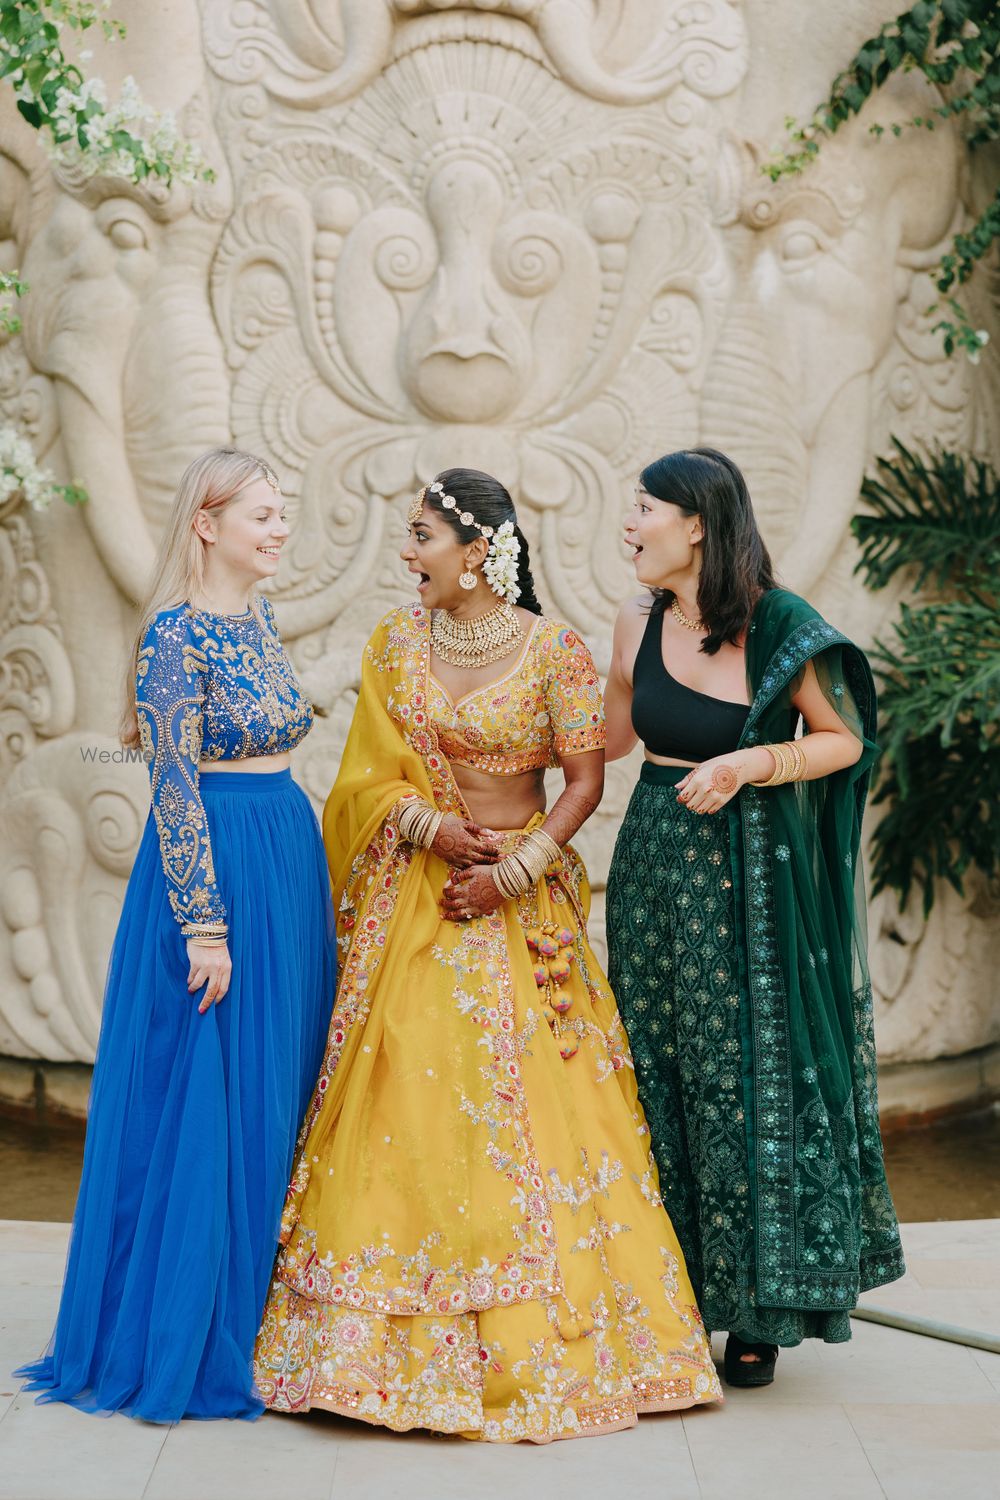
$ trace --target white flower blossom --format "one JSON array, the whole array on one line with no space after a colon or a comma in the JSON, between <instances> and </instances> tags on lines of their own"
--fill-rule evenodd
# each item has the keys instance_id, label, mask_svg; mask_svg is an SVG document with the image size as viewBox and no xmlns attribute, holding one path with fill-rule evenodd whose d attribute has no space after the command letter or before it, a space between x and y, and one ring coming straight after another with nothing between
<instances>
[{"instance_id":1,"label":"white flower blossom","mask_svg":"<svg viewBox=\"0 0 1000 1500\"><path fill-rule=\"evenodd\" d=\"M198 146L184 139L171 112L157 112L144 100L134 77L125 78L117 104L109 104L107 88L102 78L85 79L78 90L60 88L46 134L48 149L58 164L79 166L88 176L105 174L137 181L152 174L191 184L206 172L205 157ZM17 87L20 96L28 96L24 81ZM81 149L78 138L81 134L87 145Z\"/></svg>"},{"instance_id":2,"label":"white flower blossom","mask_svg":"<svg viewBox=\"0 0 1000 1500\"><path fill-rule=\"evenodd\" d=\"M521 550L520 542L514 534L514 522L508 521L498 528L491 540L489 551L484 563L484 574L493 591L506 599L511 604L515 604L521 592L518 583L518 561Z\"/></svg>"},{"instance_id":3,"label":"white flower blossom","mask_svg":"<svg viewBox=\"0 0 1000 1500\"><path fill-rule=\"evenodd\" d=\"M10 424L0 422L0 501L5 501L16 492L20 491L26 503L37 511L43 509L64 492L62 487L58 486L52 473L38 464L31 443Z\"/></svg>"}]
</instances>

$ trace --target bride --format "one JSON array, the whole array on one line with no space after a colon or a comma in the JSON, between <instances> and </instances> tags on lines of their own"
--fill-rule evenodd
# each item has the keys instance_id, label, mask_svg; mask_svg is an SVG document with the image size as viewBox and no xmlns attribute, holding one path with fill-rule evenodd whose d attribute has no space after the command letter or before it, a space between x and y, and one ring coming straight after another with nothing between
<instances>
[{"instance_id":1,"label":"bride","mask_svg":"<svg viewBox=\"0 0 1000 1500\"><path fill-rule=\"evenodd\" d=\"M676 1236L663 1207L622 1023L587 938L588 878L569 841L597 805L602 791L605 733L599 682L588 649L572 630L541 615L511 497L498 481L475 470L442 472L413 502L403 559L416 577L420 603L395 610L379 624L364 653L360 694L341 769L325 809L324 834L337 902L342 971L328 1046L288 1195L279 1254L256 1350L255 1377L268 1407L293 1413L317 1406L400 1431L415 1427L500 1442L584 1436L631 1427L639 1415L721 1400L719 1384ZM543 776L547 767L561 766L566 788L546 815Z\"/></svg>"}]
</instances>

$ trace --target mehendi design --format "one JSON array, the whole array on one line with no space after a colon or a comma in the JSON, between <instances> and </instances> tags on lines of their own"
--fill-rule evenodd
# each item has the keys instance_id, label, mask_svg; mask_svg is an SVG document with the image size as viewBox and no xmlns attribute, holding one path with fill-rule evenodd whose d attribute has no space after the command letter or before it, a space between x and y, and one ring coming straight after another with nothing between
<instances>
[{"instance_id":1,"label":"mehendi design","mask_svg":"<svg viewBox=\"0 0 1000 1500\"><path fill-rule=\"evenodd\" d=\"M567 786L554 804L543 825L546 833L562 846L569 842L598 807L600 800L600 791L588 792L576 786Z\"/></svg>"},{"instance_id":2,"label":"mehendi design","mask_svg":"<svg viewBox=\"0 0 1000 1500\"><path fill-rule=\"evenodd\" d=\"M738 775L734 768L728 765L719 765L713 771L711 781L714 789L720 793L727 796L736 791L738 787Z\"/></svg>"}]
</instances>

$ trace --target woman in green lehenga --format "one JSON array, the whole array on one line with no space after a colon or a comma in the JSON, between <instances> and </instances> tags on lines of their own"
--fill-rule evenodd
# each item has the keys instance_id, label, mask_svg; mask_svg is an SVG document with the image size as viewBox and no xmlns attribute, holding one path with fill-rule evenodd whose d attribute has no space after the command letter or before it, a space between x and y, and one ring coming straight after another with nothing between
<instances>
[{"instance_id":1,"label":"woman in green lehenga","mask_svg":"<svg viewBox=\"0 0 1000 1500\"><path fill-rule=\"evenodd\" d=\"M876 707L871 671L864 654L801 598L776 586L743 478L733 461L709 448L665 456L644 469L625 531L645 595L623 607L617 625L607 697L608 759L622 757L641 738L646 757L615 848L607 891L609 974L629 1036L666 1205L680 1239L707 1328L728 1331L726 1377L734 1386L770 1383L778 1348L813 1337L836 1343L850 1338L849 1315L861 1291L895 1280L905 1269L882 1158L859 846L863 807L874 759Z\"/></svg>"}]
</instances>

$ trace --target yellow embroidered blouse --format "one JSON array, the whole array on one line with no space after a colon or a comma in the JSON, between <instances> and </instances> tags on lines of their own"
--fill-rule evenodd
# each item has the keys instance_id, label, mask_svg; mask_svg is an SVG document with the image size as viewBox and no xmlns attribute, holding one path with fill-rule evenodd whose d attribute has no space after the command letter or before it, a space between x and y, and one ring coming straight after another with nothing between
<instances>
[{"instance_id":1,"label":"yellow embroidered blouse","mask_svg":"<svg viewBox=\"0 0 1000 1500\"><path fill-rule=\"evenodd\" d=\"M428 713L443 753L452 765L463 765L494 775L512 775L559 765L559 758L606 747L606 731L599 679L589 650L579 636L565 624L539 616L532 625L530 635L515 665L500 679L461 697L456 703L432 674L428 684Z\"/></svg>"}]
</instances>

